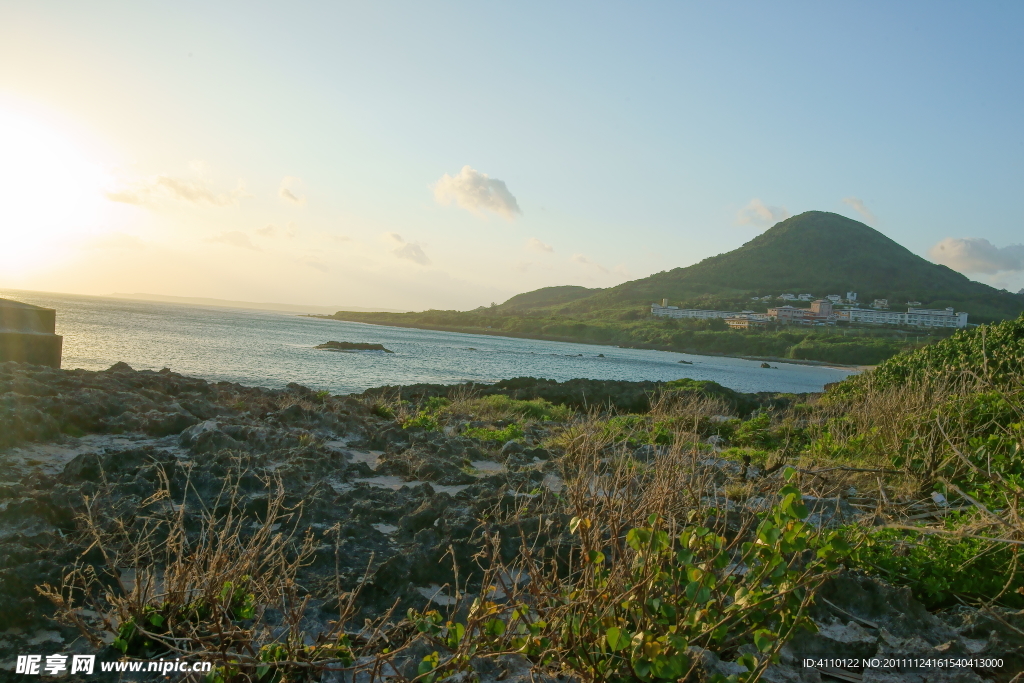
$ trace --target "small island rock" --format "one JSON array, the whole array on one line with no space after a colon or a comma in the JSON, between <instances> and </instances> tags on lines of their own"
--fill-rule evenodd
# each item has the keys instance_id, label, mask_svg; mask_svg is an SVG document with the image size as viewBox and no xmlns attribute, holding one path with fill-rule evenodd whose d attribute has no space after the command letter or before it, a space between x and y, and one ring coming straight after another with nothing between
<instances>
[{"instance_id":1,"label":"small island rock","mask_svg":"<svg viewBox=\"0 0 1024 683\"><path fill-rule=\"evenodd\" d=\"M330 341L313 348L324 350L345 352L360 351L383 351L386 353L395 353L386 348L380 343L346 342Z\"/></svg>"}]
</instances>

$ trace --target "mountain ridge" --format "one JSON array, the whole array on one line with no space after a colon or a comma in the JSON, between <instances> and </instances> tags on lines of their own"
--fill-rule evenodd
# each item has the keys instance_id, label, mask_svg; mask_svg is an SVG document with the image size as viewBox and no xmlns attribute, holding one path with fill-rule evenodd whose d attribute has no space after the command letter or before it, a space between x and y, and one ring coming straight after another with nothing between
<instances>
[{"instance_id":1,"label":"mountain ridge","mask_svg":"<svg viewBox=\"0 0 1024 683\"><path fill-rule=\"evenodd\" d=\"M1015 318L1024 310L1024 297L977 282L950 268L927 261L880 232L855 220L831 212L809 211L782 221L733 251L706 258L696 264L664 271L564 302L543 303L544 297L537 296L537 305L525 305L537 291L523 293L498 306L499 310L535 310L560 306L560 313L569 314L637 306L667 298L674 304L699 307L758 296L808 292L820 296L857 291L861 302L884 297L896 308L909 301L920 301L923 307L966 309L974 323Z\"/></svg>"}]
</instances>

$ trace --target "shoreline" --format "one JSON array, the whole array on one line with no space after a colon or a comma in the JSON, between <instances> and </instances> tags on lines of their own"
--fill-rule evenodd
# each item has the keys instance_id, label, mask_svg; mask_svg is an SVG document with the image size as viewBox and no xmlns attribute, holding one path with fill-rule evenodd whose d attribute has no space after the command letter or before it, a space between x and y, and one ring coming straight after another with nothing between
<instances>
[{"instance_id":1,"label":"shoreline","mask_svg":"<svg viewBox=\"0 0 1024 683\"><path fill-rule=\"evenodd\" d=\"M476 328L464 328L419 324L391 324L373 323L357 320L346 320L327 315L309 314L298 316L385 327L391 327L450 332L461 334L471 334L567 343L584 344L609 347L659 351L691 355L730 358L766 362L773 362L844 369L855 369L862 372L877 366L872 365L860 365L844 364L826 361L791 359L772 356L757 356L735 355L723 353L681 351L677 349L654 344L624 345L594 341L587 341L554 335L543 335L519 333L507 331L492 331Z\"/></svg>"}]
</instances>

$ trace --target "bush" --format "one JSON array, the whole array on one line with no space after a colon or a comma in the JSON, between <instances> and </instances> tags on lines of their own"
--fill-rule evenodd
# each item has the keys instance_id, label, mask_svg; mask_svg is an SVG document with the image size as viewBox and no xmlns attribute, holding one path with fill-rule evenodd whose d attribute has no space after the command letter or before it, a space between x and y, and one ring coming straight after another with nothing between
<instances>
[{"instance_id":1,"label":"bush","mask_svg":"<svg viewBox=\"0 0 1024 683\"><path fill-rule=\"evenodd\" d=\"M572 409L562 405L555 405L542 398L536 398L529 400L514 399L504 395L496 394L478 399L469 403L468 407L479 417L505 419L516 417L526 420L547 421L566 421L572 416Z\"/></svg>"},{"instance_id":2,"label":"bush","mask_svg":"<svg viewBox=\"0 0 1024 683\"><path fill-rule=\"evenodd\" d=\"M778 504L761 518L747 541L737 544L699 524L671 530L658 515L650 515L647 525L628 530L623 552L615 552L605 530L588 518L574 517L569 528L580 538L578 573L560 582L535 566L533 573L539 585L532 590L543 598L532 606L542 627L535 636L525 624L520 629L523 651L530 655L530 645L548 641L563 663L584 680L678 681L700 669L700 660L690 647L706 648L747 668L748 674L731 677L733 681L753 680L777 655L779 647L800 628L814 628L805 612L816 591L850 549L845 540L836 532L819 531L802 520L807 516L798 488L788 485L778 492Z\"/></svg>"},{"instance_id":3,"label":"bush","mask_svg":"<svg viewBox=\"0 0 1024 683\"><path fill-rule=\"evenodd\" d=\"M909 586L917 599L931 610L958 604L957 597L969 601L988 600L998 595L1002 603L1017 608L1024 607L1024 596L1017 591L1024 586L1024 573L1016 571L1017 548L1005 544L976 538L958 538L893 529L880 529L869 533L868 542L858 547L851 555L851 564L871 573L878 574L893 584Z\"/></svg>"},{"instance_id":4,"label":"bush","mask_svg":"<svg viewBox=\"0 0 1024 683\"><path fill-rule=\"evenodd\" d=\"M959 331L948 338L916 351L901 353L884 362L868 376L849 378L829 391L844 394L861 389L868 380L878 388L894 387L912 381L922 381L966 372L978 375L998 385L1004 385L1024 373L1024 314L1019 319Z\"/></svg>"},{"instance_id":5,"label":"bush","mask_svg":"<svg viewBox=\"0 0 1024 683\"><path fill-rule=\"evenodd\" d=\"M475 428L468 428L462 434L467 437L474 438L486 441L491 441L504 442L521 439L525 436L524 431L520 425L514 423L502 428L481 427Z\"/></svg>"}]
</instances>

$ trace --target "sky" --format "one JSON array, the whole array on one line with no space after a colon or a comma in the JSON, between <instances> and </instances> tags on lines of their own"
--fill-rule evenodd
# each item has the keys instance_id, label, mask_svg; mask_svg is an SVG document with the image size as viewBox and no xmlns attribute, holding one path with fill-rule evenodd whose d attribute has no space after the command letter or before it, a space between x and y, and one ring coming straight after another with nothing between
<instances>
[{"instance_id":1,"label":"sky","mask_svg":"<svg viewBox=\"0 0 1024 683\"><path fill-rule=\"evenodd\" d=\"M808 210L833 211L865 222L922 256L1012 292L1024 286L1024 2L645 2L291 2L71 2L0 0L0 287L101 295L118 292L401 309L472 308L540 287L569 284L604 288L731 250L788 216Z\"/></svg>"}]
</instances>

